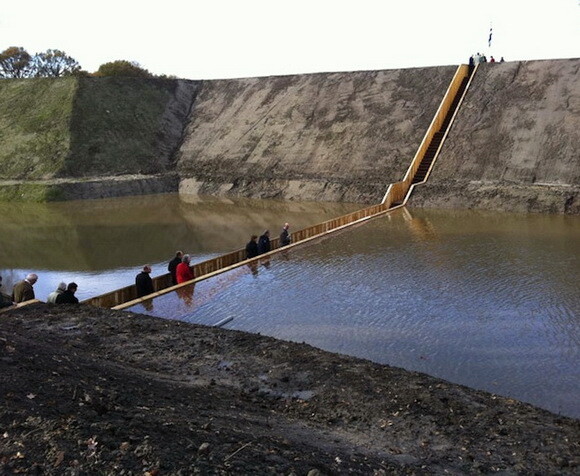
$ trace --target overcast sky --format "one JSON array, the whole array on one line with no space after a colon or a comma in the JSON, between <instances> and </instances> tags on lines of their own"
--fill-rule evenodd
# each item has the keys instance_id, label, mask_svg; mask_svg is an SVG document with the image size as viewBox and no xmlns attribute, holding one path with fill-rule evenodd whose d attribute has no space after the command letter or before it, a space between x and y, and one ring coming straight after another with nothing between
<instances>
[{"instance_id":1,"label":"overcast sky","mask_svg":"<svg viewBox=\"0 0 580 476\"><path fill-rule=\"evenodd\" d=\"M337 71L373 70L466 63L472 53L479 52L508 60L519 60L580 57L580 0L355 0L351 1L333 0L168 0L151 3L141 0L101 0L94 2L79 0L4 0L0 12L0 52L11 46L23 46L30 54L58 48L77 60L86 71L95 72L102 63L122 59L136 62L153 73L172 75L189 79L209 79ZM493 29L491 49L487 46L490 25Z\"/></svg>"}]
</instances>

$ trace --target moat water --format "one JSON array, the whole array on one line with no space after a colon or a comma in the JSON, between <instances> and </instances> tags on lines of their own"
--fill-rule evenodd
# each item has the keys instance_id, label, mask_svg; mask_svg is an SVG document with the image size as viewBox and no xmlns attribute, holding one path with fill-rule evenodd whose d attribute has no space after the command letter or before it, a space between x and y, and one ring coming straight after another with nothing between
<instances>
[{"instance_id":1,"label":"moat water","mask_svg":"<svg viewBox=\"0 0 580 476\"><path fill-rule=\"evenodd\" d=\"M425 373L457 383L525 401L560 414L580 418L580 217L462 211L404 210L276 256L254 268L243 267L129 309L136 312L209 325L232 318L224 327L268 335ZM10 282L33 270L40 275L36 295L42 299L62 280L78 282L80 298L130 284L142 263L152 263L155 275L165 272L166 262L177 248L191 253L197 261L245 246L248 236L269 227L275 236L284 220L297 229L357 209L357 205L313 204L242 200L183 200L171 195L163 196L43 205L18 205L16 210L0 205L6 225L1 228L0 272L8 289Z\"/></svg>"},{"instance_id":2,"label":"moat water","mask_svg":"<svg viewBox=\"0 0 580 476\"><path fill-rule=\"evenodd\" d=\"M287 220L293 229L300 229L361 208L356 204L308 203L238 199L234 201L226 199L189 197L180 197L176 194L168 194L110 199L75 201L43 204L25 203L0 203L0 214L2 221L0 228L0 274L3 278L3 291L8 292L14 283L33 271L40 276L35 288L36 297L43 300L55 289L60 281L78 283L77 296L81 300L132 284L136 275L146 263L152 266L152 276L167 273L167 263L178 249L190 254L194 262L203 260L244 247L252 234L259 235L268 228L274 237Z\"/></svg>"}]
</instances>

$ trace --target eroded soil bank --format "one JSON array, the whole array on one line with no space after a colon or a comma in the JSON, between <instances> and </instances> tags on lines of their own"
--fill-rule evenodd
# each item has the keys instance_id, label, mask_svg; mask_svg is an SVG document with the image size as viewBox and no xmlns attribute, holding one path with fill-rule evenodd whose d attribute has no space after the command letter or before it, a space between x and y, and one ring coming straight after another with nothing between
<instances>
[{"instance_id":1,"label":"eroded soil bank","mask_svg":"<svg viewBox=\"0 0 580 476\"><path fill-rule=\"evenodd\" d=\"M13 202L39 202L67 200L113 198L128 196L172 193L178 190L179 177L172 172L163 174L149 175L136 174L91 178L72 178L29 181L18 180L0 181L0 201Z\"/></svg>"},{"instance_id":2,"label":"eroded soil bank","mask_svg":"<svg viewBox=\"0 0 580 476\"><path fill-rule=\"evenodd\" d=\"M415 207L501 210L517 212L552 213L579 215L580 211L580 165L578 149L580 138L580 59L570 59L480 64L427 183L416 188L409 204Z\"/></svg>"},{"instance_id":3,"label":"eroded soil bank","mask_svg":"<svg viewBox=\"0 0 580 476\"><path fill-rule=\"evenodd\" d=\"M0 472L38 474L394 474L467 473L578 474L578 438L580 423L525 404L420 374L318 350L308 345L285 342L263 336L102 309L39 304L0 314L0 369L2 376L0 418Z\"/></svg>"}]
</instances>

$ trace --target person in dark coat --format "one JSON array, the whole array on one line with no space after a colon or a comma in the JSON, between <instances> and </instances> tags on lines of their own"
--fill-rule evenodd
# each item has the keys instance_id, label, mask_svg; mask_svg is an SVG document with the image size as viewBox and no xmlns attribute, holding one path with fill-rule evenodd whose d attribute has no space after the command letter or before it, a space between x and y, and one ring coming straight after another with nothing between
<instances>
[{"instance_id":1,"label":"person in dark coat","mask_svg":"<svg viewBox=\"0 0 580 476\"><path fill-rule=\"evenodd\" d=\"M150 278L151 268L149 265L145 265L142 271L137 275L135 279L135 283L137 291L137 296L142 297L153 293L154 291L152 279Z\"/></svg>"},{"instance_id":2,"label":"person in dark coat","mask_svg":"<svg viewBox=\"0 0 580 476\"><path fill-rule=\"evenodd\" d=\"M289 231L289 223L285 223L285 224L280 235L279 243L280 247L289 245L291 243L291 239L288 229Z\"/></svg>"},{"instance_id":3,"label":"person in dark coat","mask_svg":"<svg viewBox=\"0 0 580 476\"><path fill-rule=\"evenodd\" d=\"M27 276L24 280L17 282L14 286L12 294L12 302L18 303L30 300L35 299L35 296L33 286L36 282L38 278L38 275L32 273L27 275Z\"/></svg>"},{"instance_id":4,"label":"person in dark coat","mask_svg":"<svg viewBox=\"0 0 580 476\"><path fill-rule=\"evenodd\" d=\"M55 304L78 304L79 300L74 295L78 287L77 283L72 282L67 285L67 289L61 294L56 297Z\"/></svg>"},{"instance_id":5,"label":"person in dark coat","mask_svg":"<svg viewBox=\"0 0 580 476\"><path fill-rule=\"evenodd\" d=\"M177 284L177 280L176 271L178 265L182 262L182 258L183 254L182 251L177 251L174 258L169 262L168 266L168 270L171 275L173 285Z\"/></svg>"},{"instance_id":6,"label":"person in dark coat","mask_svg":"<svg viewBox=\"0 0 580 476\"><path fill-rule=\"evenodd\" d=\"M258 248L257 239L258 239L257 235L251 235L250 241L247 244L245 250L246 248L246 259L250 259L255 257L258 256Z\"/></svg>"},{"instance_id":7,"label":"person in dark coat","mask_svg":"<svg viewBox=\"0 0 580 476\"><path fill-rule=\"evenodd\" d=\"M258 242L258 254L262 254L267 253L271 250L269 235L270 237L270 233L269 230L265 230L263 234L259 237Z\"/></svg>"}]
</instances>

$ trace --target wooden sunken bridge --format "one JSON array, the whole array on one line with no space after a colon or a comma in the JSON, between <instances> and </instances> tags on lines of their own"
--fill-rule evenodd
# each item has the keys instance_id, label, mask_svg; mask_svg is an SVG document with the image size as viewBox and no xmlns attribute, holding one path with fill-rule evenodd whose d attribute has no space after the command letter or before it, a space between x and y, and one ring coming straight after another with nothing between
<instances>
[{"instance_id":1,"label":"wooden sunken bridge","mask_svg":"<svg viewBox=\"0 0 580 476\"><path fill-rule=\"evenodd\" d=\"M428 178L477 68L471 70L468 65L459 65L432 121L402 181L390 184L381 203L296 231L291 233L291 245L280 247L278 237L271 240L271 252L247 260L245 248L234 251L193 265L195 276L193 280L173 285L169 272L152 279L155 292L143 297L138 298L135 284L84 300L83 304L120 310L128 308L140 303L177 290L181 288L204 280L244 265L255 263L267 257L310 241L384 215L404 206L413 192L415 186L425 182ZM3 312L39 301L31 300L0 311Z\"/></svg>"}]
</instances>

